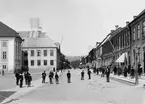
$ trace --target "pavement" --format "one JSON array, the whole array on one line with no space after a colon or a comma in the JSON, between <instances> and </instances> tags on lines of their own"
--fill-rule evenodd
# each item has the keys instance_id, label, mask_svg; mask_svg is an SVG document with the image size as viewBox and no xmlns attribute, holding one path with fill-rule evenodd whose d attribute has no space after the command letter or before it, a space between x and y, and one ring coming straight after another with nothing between
<instances>
[{"instance_id":1,"label":"pavement","mask_svg":"<svg viewBox=\"0 0 145 104\"><path fill-rule=\"evenodd\" d=\"M113 80L114 80L125 83L135 85L135 78L131 78L130 76L126 77L122 76L124 75L117 76L119 75L110 74L110 78ZM135 86L137 86L144 87L145 81L145 76L141 76L143 77L139 77L139 81L138 85Z\"/></svg>"},{"instance_id":2,"label":"pavement","mask_svg":"<svg viewBox=\"0 0 145 104\"><path fill-rule=\"evenodd\" d=\"M106 78L105 77L103 78L94 74L91 75L91 80L88 80L88 76L86 71L85 74L85 78L84 80L80 80L80 70L71 70L72 77L71 79L71 83L67 84L66 73L68 71L64 72L60 78L60 83L58 84L45 84L40 87L36 88L36 89L26 93L20 96L20 95L14 98L8 103L11 104L145 104L144 98L145 92L145 90L140 87L131 86L123 83L117 82L119 81L110 80L110 83L106 82Z\"/></svg>"},{"instance_id":3,"label":"pavement","mask_svg":"<svg viewBox=\"0 0 145 104\"><path fill-rule=\"evenodd\" d=\"M2 101L1 104L5 104L9 103L13 101L13 103L16 99L17 98L24 95L29 92L31 92L31 91L36 89L44 85L43 83L42 85L42 78L39 77L39 79L35 80L32 81L31 86L32 87L28 87L25 85L23 85L23 88L21 88L18 86L8 89L4 89L0 91L1 92L6 92L10 93L9 96L5 97L7 96L1 97L2 96L1 93L0 94L1 95L0 98L4 98L0 100ZM46 83L48 83L49 82L48 75L46 78ZM61 76L61 72L59 72L58 75ZM12 94L9 92L14 92Z\"/></svg>"}]
</instances>

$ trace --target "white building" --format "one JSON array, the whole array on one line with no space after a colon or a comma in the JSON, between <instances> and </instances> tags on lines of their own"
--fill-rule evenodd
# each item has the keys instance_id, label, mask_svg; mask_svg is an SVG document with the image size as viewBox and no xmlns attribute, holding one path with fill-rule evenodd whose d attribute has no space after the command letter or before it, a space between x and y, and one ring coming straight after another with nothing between
<instances>
[{"instance_id":1,"label":"white building","mask_svg":"<svg viewBox=\"0 0 145 104\"><path fill-rule=\"evenodd\" d=\"M49 37L44 33L40 31L24 31L26 32L22 31L24 32L19 32L21 37L24 39L24 43L22 45L23 52L24 51L28 53L28 55L26 59L28 60L24 60L24 66L27 66L28 64L29 69L51 69L55 68L56 70L57 66L57 47Z\"/></svg>"},{"instance_id":2,"label":"white building","mask_svg":"<svg viewBox=\"0 0 145 104\"><path fill-rule=\"evenodd\" d=\"M19 70L21 69L22 61L21 52L22 54L21 47L22 39L16 31L6 25L1 22L0 23L0 70L8 71L12 71Z\"/></svg>"}]
</instances>

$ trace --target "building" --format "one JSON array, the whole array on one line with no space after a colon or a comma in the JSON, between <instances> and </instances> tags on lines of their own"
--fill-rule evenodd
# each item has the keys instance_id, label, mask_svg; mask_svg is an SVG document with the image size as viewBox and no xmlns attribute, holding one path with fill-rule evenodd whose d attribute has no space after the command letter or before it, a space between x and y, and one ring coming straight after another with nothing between
<instances>
[{"instance_id":1,"label":"building","mask_svg":"<svg viewBox=\"0 0 145 104\"><path fill-rule=\"evenodd\" d=\"M5 23L0 22L0 50L1 48L0 55L0 70L2 70L10 72L14 72L21 69L22 63L22 57L21 52L22 54L21 47L22 39L16 31L4 24Z\"/></svg>"},{"instance_id":2,"label":"building","mask_svg":"<svg viewBox=\"0 0 145 104\"><path fill-rule=\"evenodd\" d=\"M32 32L28 31L25 32L19 32L21 37L24 39L24 44L23 42L22 47L23 51L27 53L29 55L25 55L28 57L27 60L24 60L24 66L28 66L30 70L31 69L48 69L57 68L57 46L53 42L45 33L38 31L33 32L33 35Z\"/></svg>"},{"instance_id":3,"label":"building","mask_svg":"<svg viewBox=\"0 0 145 104\"><path fill-rule=\"evenodd\" d=\"M142 63L141 64L143 67L143 71L145 74L145 10L144 10L137 16L133 16L133 20L129 23L129 25L131 36L131 65L135 68L137 68L138 63Z\"/></svg>"}]
</instances>

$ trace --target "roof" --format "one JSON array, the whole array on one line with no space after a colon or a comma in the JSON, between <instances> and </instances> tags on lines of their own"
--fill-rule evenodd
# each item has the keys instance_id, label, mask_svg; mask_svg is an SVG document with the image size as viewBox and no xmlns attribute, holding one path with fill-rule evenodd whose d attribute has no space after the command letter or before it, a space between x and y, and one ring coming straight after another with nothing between
<instances>
[{"instance_id":1,"label":"roof","mask_svg":"<svg viewBox=\"0 0 145 104\"><path fill-rule=\"evenodd\" d=\"M129 23L130 24L131 24L144 14L145 14L145 9L138 15L136 15L138 16Z\"/></svg>"},{"instance_id":2,"label":"roof","mask_svg":"<svg viewBox=\"0 0 145 104\"><path fill-rule=\"evenodd\" d=\"M18 33L14 30L0 21L0 36L5 37L19 37Z\"/></svg>"},{"instance_id":3,"label":"roof","mask_svg":"<svg viewBox=\"0 0 145 104\"><path fill-rule=\"evenodd\" d=\"M43 33L39 34L39 36L34 38L32 37L30 38L29 36L31 32L29 31L23 31L19 32L21 37L24 39L24 43L21 45L26 48L29 47L33 48L32 47L34 48L45 47L53 47L57 48L57 47L53 41L54 40L50 40L52 39L47 35L45 34L47 33Z\"/></svg>"},{"instance_id":4,"label":"roof","mask_svg":"<svg viewBox=\"0 0 145 104\"><path fill-rule=\"evenodd\" d=\"M56 46L53 42L53 41L48 38L25 38L23 45L23 47L37 47L35 48L44 47L56 47Z\"/></svg>"}]
</instances>

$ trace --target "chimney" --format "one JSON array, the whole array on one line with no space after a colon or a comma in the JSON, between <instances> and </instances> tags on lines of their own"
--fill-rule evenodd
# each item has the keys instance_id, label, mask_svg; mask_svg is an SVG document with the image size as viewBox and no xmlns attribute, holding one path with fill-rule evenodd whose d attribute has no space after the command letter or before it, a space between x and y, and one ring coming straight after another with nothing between
<instances>
[{"instance_id":1,"label":"chimney","mask_svg":"<svg viewBox=\"0 0 145 104\"><path fill-rule=\"evenodd\" d=\"M133 20L134 19L138 16L133 16Z\"/></svg>"},{"instance_id":2,"label":"chimney","mask_svg":"<svg viewBox=\"0 0 145 104\"><path fill-rule=\"evenodd\" d=\"M113 30L111 30L111 33L115 31Z\"/></svg>"},{"instance_id":3,"label":"chimney","mask_svg":"<svg viewBox=\"0 0 145 104\"><path fill-rule=\"evenodd\" d=\"M118 29L119 27L119 25L115 25L115 28Z\"/></svg>"},{"instance_id":4,"label":"chimney","mask_svg":"<svg viewBox=\"0 0 145 104\"><path fill-rule=\"evenodd\" d=\"M126 24L126 26L131 22L127 21Z\"/></svg>"},{"instance_id":5,"label":"chimney","mask_svg":"<svg viewBox=\"0 0 145 104\"><path fill-rule=\"evenodd\" d=\"M42 27L39 27L38 30L38 36L39 38L42 32Z\"/></svg>"}]
</instances>

